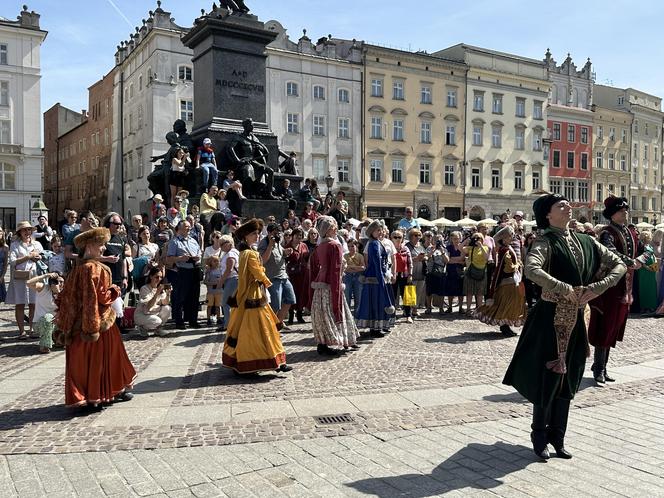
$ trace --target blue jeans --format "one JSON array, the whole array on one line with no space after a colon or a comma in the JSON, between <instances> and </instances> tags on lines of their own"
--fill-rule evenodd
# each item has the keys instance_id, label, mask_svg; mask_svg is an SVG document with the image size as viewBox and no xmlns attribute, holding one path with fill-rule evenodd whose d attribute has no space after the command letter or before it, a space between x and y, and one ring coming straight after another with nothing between
<instances>
[{"instance_id":1,"label":"blue jeans","mask_svg":"<svg viewBox=\"0 0 664 498\"><path fill-rule=\"evenodd\" d=\"M278 313L283 305L292 305L296 304L296 297L290 279L275 278L271 280L272 284L268 289L270 296L270 305L275 313Z\"/></svg>"},{"instance_id":2,"label":"blue jeans","mask_svg":"<svg viewBox=\"0 0 664 498\"><path fill-rule=\"evenodd\" d=\"M224 283L223 291L222 295L221 304L223 311L223 326L228 327L230 316L230 307L228 304L228 299L235 294L238 286L238 276L228 278Z\"/></svg>"},{"instance_id":3,"label":"blue jeans","mask_svg":"<svg viewBox=\"0 0 664 498\"><path fill-rule=\"evenodd\" d=\"M211 177L212 185L217 185L218 171L214 164L210 163L204 163L199 165L201 166L203 177L203 185L205 192L209 187L209 181Z\"/></svg>"},{"instance_id":4,"label":"blue jeans","mask_svg":"<svg viewBox=\"0 0 664 498\"><path fill-rule=\"evenodd\" d=\"M343 282L345 286L344 292L346 300L348 304L352 309L356 309L359 305L360 298L361 294L362 286L360 279L362 272L357 272L353 273L345 273L343 277ZM354 306L351 306L351 298L354 298Z\"/></svg>"}]
</instances>

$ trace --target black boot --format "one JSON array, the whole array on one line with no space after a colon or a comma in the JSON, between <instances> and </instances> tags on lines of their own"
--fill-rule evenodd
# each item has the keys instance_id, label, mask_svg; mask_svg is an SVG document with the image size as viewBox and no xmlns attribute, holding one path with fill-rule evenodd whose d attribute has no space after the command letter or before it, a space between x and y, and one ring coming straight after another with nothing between
<instances>
[{"instance_id":1,"label":"black boot","mask_svg":"<svg viewBox=\"0 0 664 498\"><path fill-rule=\"evenodd\" d=\"M299 311L298 309L296 313L297 323L302 324L306 323L303 317L303 312L301 308Z\"/></svg>"},{"instance_id":2,"label":"black boot","mask_svg":"<svg viewBox=\"0 0 664 498\"><path fill-rule=\"evenodd\" d=\"M335 350L324 344L318 344L317 349L318 354L320 355L337 356L339 352Z\"/></svg>"},{"instance_id":3,"label":"black boot","mask_svg":"<svg viewBox=\"0 0 664 498\"><path fill-rule=\"evenodd\" d=\"M606 382L615 382L615 378L610 377L607 372L606 366L608 363L608 359L610 351L610 348L607 348L606 350L604 366L603 374Z\"/></svg>"},{"instance_id":4,"label":"black boot","mask_svg":"<svg viewBox=\"0 0 664 498\"><path fill-rule=\"evenodd\" d=\"M293 308L289 309L289 315L288 322L287 322L289 326L294 324L294 316L295 312Z\"/></svg>"},{"instance_id":5,"label":"black boot","mask_svg":"<svg viewBox=\"0 0 664 498\"><path fill-rule=\"evenodd\" d=\"M567 426L570 404L570 400L559 398L555 398L551 407L551 413L548 431L548 442L554 447L556 454L559 458L568 459L572 459L572 454L567 451L564 447L564 439Z\"/></svg>"},{"instance_id":6,"label":"black boot","mask_svg":"<svg viewBox=\"0 0 664 498\"><path fill-rule=\"evenodd\" d=\"M381 330L373 329L371 330L370 331L370 336L374 338L381 338L385 336L385 333L380 331Z\"/></svg>"},{"instance_id":7,"label":"black boot","mask_svg":"<svg viewBox=\"0 0 664 498\"><path fill-rule=\"evenodd\" d=\"M501 325L500 328L501 333L506 337L513 337L517 335L511 328L509 325Z\"/></svg>"},{"instance_id":8,"label":"black boot","mask_svg":"<svg viewBox=\"0 0 664 498\"><path fill-rule=\"evenodd\" d=\"M604 373L605 367L606 349L596 346L594 350L594 360L593 364L591 368L592 370L594 379L597 384L605 384L605 378Z\"/></svg>"},{"instance_id":9,"label":"black boot","mask_svg":"<svg viewBox=\"0 0 664 498\"><path fill-rule=\"evenodd\" d=\"M540 459L545 461L549 459L550 455L547 447L548 439L547 427L549 416L549 410L539 405L533 405L533 415L531 427L531 441L533 445L533 451Z\"/></svg>"}]
</instances>

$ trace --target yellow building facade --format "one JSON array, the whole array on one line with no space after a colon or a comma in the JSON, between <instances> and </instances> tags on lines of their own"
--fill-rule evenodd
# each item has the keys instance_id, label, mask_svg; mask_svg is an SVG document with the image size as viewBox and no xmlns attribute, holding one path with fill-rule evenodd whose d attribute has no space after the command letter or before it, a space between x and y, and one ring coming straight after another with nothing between
<instances>
[{"instance_id":1,"label":"yellow building facade","mask_svg":"<svg viewBox=\"0 0 664 498\"><path fill-rule=\"evenodd\" d=\"M365 215L397 221L402 217L406 206L414 206L416 214L433 219L442 216L460 219L463 201L462 170L464 143L465 65L421 53L414 53L365 44L364 61L364 159L363 178Z\"/></svg>"}]
</instances>

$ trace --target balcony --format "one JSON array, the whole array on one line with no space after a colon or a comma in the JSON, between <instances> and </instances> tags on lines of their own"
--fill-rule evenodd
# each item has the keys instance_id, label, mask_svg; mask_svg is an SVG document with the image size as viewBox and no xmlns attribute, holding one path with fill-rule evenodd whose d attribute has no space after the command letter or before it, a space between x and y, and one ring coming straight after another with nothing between
<instances>
[{"instance_id":1,"label":"balcony","mask_svg":"<svg viewBox=\"0 0 664 498\"><path fill-rule=\"evenodd\" d=\"M22 146L20 145L6 144L0 144L0 155L21 155L22 153Z\"/></svg>"}]
</instances>

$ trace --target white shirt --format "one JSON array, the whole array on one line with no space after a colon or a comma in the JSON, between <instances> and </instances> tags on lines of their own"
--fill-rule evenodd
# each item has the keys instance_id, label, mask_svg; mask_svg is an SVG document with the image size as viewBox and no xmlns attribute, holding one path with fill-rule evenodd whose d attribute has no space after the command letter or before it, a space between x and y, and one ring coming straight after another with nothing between
<instances>
[{"instance_id":1,"label":"white shirt","mask_svg":"<svg viewBox=\"0 0 664 498\"><path fill-rule=\"evenodd\" d=\"M48 313L55 315L57 307L54 301L48 281L46 280L42 289L42 290L36 293L36 298L34 318L34 322L36 322Z\"/></svg>"},{"instance_id":2,"label":"white shirt","mask_svg":"<svg viewBox=\"0 0 664 498\"><path fill-rule=\"evenodd\" d=\"M229 272L228 278L237 277L238 273L239 252L237 249L233 248L224 254L221 260L220 269L221 267L222 272L225 272L228 259L231 258L234 260L234 264L230 273Z\"/></svg>"}]
</instances>

